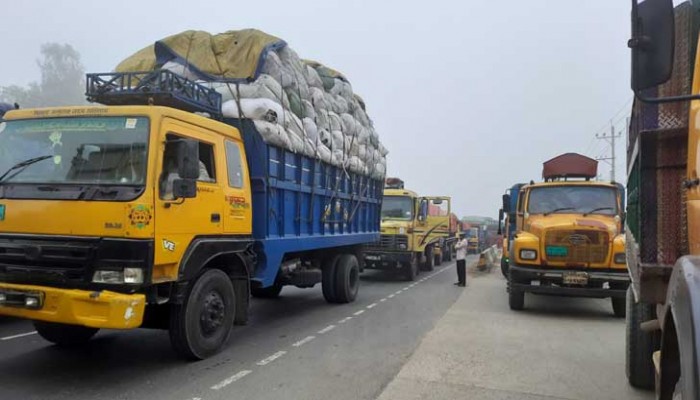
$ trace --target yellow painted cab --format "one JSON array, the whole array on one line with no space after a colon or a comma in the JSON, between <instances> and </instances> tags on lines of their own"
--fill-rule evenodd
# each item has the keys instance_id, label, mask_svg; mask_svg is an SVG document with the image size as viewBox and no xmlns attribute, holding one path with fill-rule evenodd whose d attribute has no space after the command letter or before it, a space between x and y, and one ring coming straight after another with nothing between
<instances>
[{"instance_id":1,"label":"yellow painted cab","mask_svg":"<svg viewBox=\"0 0 700 400\"><path fill-rule=\"evenodd\" d=\"M604 298L611 298L615 315L623 317L625 313L625 297L629 279L625 258L624 215L624 193L620 184L590 180L597 175L597 161L575 153L567 153L544 163L544 182L525 184L518 193L516 216L516 231L509 249L508 287L510 309L523 310L525 293ZM504 211L508 213L511 201L506 194L503 203Z\"/></svg>"}]
</instances>

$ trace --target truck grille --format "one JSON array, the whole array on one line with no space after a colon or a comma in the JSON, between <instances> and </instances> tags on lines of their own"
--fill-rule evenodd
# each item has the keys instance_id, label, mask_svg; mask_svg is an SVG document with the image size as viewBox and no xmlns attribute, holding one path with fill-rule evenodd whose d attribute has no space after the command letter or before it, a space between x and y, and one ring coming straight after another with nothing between
<instances>
[{"instance_id":1,"label":"truck grille","mask_svg":"<svg viewBox=\"0 0 700 400\"><path fill-rule=\"evenodd\" d=\"M0 238L0 280L8 282L50 282L63 283L84 281L95 252L96 244L89 241L55 240L11 238Z\"/></svg>"},{"instance_id":2,"label":"truck grille","mask_svg":"<svg viewBox=\"0 0 700 400\"><path fill-rule=\"evenodd\" d=\"M547 232L545 236L545 256L547 260L556 262L579 263L605 263L609 252L610 240L608 232L588 230L556 230Z\"/></svg>"},{"instance_id":3,"label":"truck grille","mask_svg":"<svg viewBox=\"0 0 700 400\"><path fill-rule=\"evenodd\" d=\"M374 244L370 245L370 248L376 250L408 250L408 237L405 235L380 235L380 241Z\"/></svg>"}]
</instances>

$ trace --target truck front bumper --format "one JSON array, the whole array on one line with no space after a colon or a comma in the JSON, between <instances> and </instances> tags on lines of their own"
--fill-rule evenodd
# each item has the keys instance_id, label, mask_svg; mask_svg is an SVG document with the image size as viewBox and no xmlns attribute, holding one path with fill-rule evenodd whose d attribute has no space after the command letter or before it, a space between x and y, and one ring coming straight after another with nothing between
<instances>
[{"instance_id":1,"label":"truck front bumper","mask_svg":"<svg viewBox=\"0 0 700 400\"><path fill-rule=\"evenodd\" d=\"M141 326L143 320L146 300L144 294L124 294L108 291L90 291L39 286L0 283L0 315L36 320L96 328L119 329L132 329Z\"/></svg>"},{"instance_id":2,"label":"truck front bumper","mask_svg":"<svg viewBox=\"0 0 700 400\"><path fill-rule=\"evenodd\" d=\"M414 256L412 252L408 251L388 251L384 252L380 251L365 251L364 256L365 267L377 269L387 269L396 268L396 263L407 263L411 262Z\"/></svg>"},{"instance_id":3,"label":"truck front bumper","mask_svg":"<svg viewBox=\"0 0 700 400\"><path fill-rule=\"evenodd\" d=\"M625 298L630 279L628 272L624 271L607 270L599 271L594 270L578 271L548 268L526 267L511 264L509 268L511 276L509 289L538 294L544 294L577 297L604 298ZM588 280L587 285L564 285L564 275L573 272L583 272L587 274ZM604 287L606 282L608 286Z\"/></svg>"}]
</instances>

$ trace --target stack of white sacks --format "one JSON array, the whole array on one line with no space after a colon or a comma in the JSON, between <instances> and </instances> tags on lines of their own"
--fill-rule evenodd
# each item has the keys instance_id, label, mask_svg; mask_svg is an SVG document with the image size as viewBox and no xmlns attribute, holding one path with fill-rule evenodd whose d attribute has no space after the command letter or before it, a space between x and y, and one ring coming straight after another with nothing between
<instances>
[{"instance_id":1,"label":"stack of white sacks","mask_svg":"<svg viewBox=\"0 0 700 400\"><path fill-rule=\"evenodd\" d=\"M286 46L278 50L267 52L261 75L251 83L232 83L212 82L206 84L222 94L222 110L224 117L251 119L266 142L299 153L322 160L335 166L342 167L352 172L370 176L375 179L384 179L386 171L386 156L388 152L380 142L371 120L366 113L364 103L360 97L354 94L350 83L339 74L317 63L302 61L292 49ZM185 76L190 74L182 65L168 63L163 67Z\"/></svg>"}]
</instances>

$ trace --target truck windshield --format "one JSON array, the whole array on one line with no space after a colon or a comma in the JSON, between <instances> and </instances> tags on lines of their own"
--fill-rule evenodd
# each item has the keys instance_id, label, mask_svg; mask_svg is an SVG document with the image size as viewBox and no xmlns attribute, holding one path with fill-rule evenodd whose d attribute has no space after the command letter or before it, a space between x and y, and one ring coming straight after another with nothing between
<instances>
[{"instance_id":1,"label":"truck windshield","mask_svg":"<svg viewBox=\"0 0 700 400\"><path fill-rule=\"evenodd\" d=\"M60 118L0 121L0 175L5 175L0 184L0 188L4 197L15 197L20 191L23 197L47 198L46 193L65 191L72 192L83 191L90 186L102 186L141 187L145 184L148 135L148 119L136 117L69 117ZM32 193L32 186L44 194ZM112 195L119 198L124 196Z\"/></svg>"},{"instance_id":2,"label":"truck windshield","mask_svg":"<svg viewBox=\"0 0 700 400\"><path fill-rule=\"evenodd\" d=\"M398 219L411 220L413 217L413 198L402 196L385 196L383 200L381 215L382 219Z\"/></svg>"},{"instance_id":3,"label":"truck windshield","mask_svg":"<svg viewBox=\"0 0 700 400\"><path fill-rule=\"evenodd\" d=\"M613 188L598 186L554 186L550 187L544 187L534 188L530 190L528 205L528 213L533 214L570 213L592 214L613 215L617 215L617 191Z\"/></svg>"}]
</instances>

